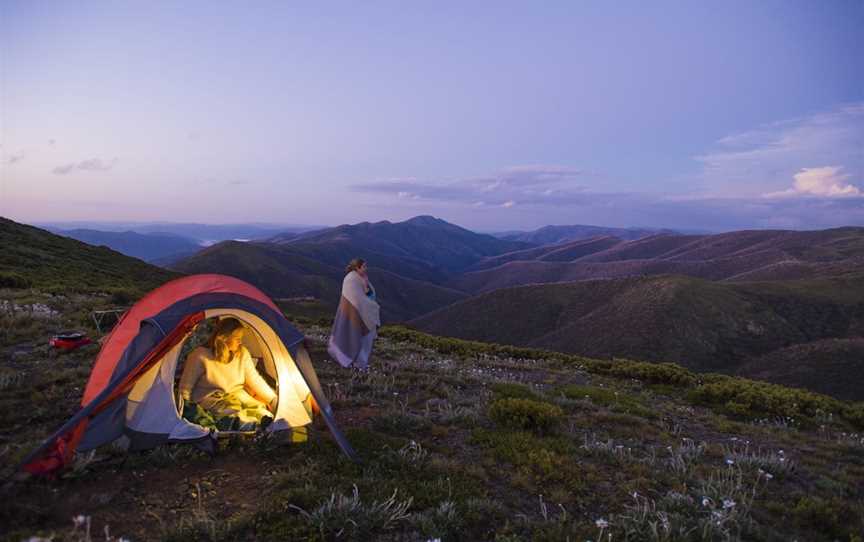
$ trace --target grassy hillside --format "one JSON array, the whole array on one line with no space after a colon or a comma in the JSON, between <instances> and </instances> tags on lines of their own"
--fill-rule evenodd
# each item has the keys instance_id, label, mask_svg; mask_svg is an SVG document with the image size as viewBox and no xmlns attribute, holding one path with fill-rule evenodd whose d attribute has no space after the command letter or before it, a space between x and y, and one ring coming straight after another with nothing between
<instances>
[{"instance_id":1,"label":"grassy hillside","mask_svg":"<svg viewBox=\"0 0 864 542\"><path fill-rule=\"evenodd\" d=\"M673 361L698 371L736 372L753 358L793 345L837 337L864 337L864 273L816 280L760 283L718 283L688 277L665 276L537 285L502 289L471 298L414 320L411 325L430 333L476 340L535 347L602 357L630 357L655 361ZM815 380L795 382L827 393L848 385L841 373L814 373ZM864 388L859 388L855 398L864 400ZM774 365L780 379L782 364Z\"/></svg>"},{"instance_id":2,"label":"grassy hillside","mask_svg":"<svg viewBox=\"0 0 864 542\"><path fill-rule=\"evenodd\" d=\"M465 271L476 271L498 267L509 262L520 261L572 261L596 252L605 250L622 242L618 237L598 237L585 240L579 240L556 245L545 245L507 253L497 256L485 258Z\"/></svg>"},{"instance_id":3,"label":"grassy hillside","mask_svg":"<svg viewBox=\"0 0 864 542\"><path fill-rule=\"evenodd\" d=\"M698 376L676 366L623 361L610 362L547 352L437 338L398 328L383 328L369 373L352 372L325 360L326 327L305 326L314 363L342 428L363 461L357 464L344 460L321 420L312 426L310 442L292 445L269 438L221 439L221 451L212 458L181 444L132 454L111 446L78 457L73 468L55 481L19 480L0 487L0 540L18 541L36 537L83 541L91 532L135 540L374 540L399 541L666 540L783 542L790 540L853 542L864 529L864 406L797 390L716 375ZM91 359L83 353L48 361L33 355L16 360L20 376L0 376L0 435L16 435L0 445L0 474L7 475L16 461L73 411Z\"/></svg>"},{"instance_id":4,"label":"grassy hillside","mask_svg":"<svg viewBox=\"0 0 864 542\"><path fill-rule=\"evenodd\" d=\"M29 288L60 292L107 292L121 290L132 292L145 292L178 275L103 247L95 247L82 242L53 234L41 229L25 225L0 217L0 271L0 287Z\"/></svg>"},{"instance_id":5,"label":"grassy hillside","mask_svg":"<svg viewBox=\"0 0 864 542\"><path fill-rule=\"evenodd\" d=\"M225 242L213 246L177 264L174 268L185 273L198 273L213 272L234 276L254 284L273 297L285 298L313 296L332 312L338 304L344 272L343 266L332 265L298 254L293 246L270 243L253 243ZM379 262L372 260L370 264L370 278L375 286L382 309L382 317L386 321L403 321L463 299L465 294L426 282L406 278L380 266Z\"/></svg>"}]
</instances>

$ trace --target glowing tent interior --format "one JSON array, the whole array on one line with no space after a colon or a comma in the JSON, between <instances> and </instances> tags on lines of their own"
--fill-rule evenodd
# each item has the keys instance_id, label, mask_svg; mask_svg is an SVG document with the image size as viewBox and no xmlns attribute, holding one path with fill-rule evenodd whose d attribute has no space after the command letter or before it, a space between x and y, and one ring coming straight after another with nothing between
<instances>
[{"instance_id":1,"label":"glowing tent interior","mask_svg":"<svg viewBox=\"0 0 864 542\"><path fill-rule=\"evenodd\" d=\"M304 336L289 323L271 300L258 289L238 279L220 275L209 274L188 276L170 282L150 292L126 313L105 340L95 362L78 412L21 463L24 469L35 474L51 474L69 464L76 451L87 451L124 437L129 438L129 450L141 450L172 442L186 442L213 449L218 432L193 423L182 416L182 401L174 391L183 345L200 323L208 318L235 317L251 332L244 335L243 344L259 362L260 371L274 383L278 399L272 421L265 431L295 430L310 423L315 404L341 449L351 458L356 459L355 453L337 425L304 345Z\"/></svg>"}]
</instances>

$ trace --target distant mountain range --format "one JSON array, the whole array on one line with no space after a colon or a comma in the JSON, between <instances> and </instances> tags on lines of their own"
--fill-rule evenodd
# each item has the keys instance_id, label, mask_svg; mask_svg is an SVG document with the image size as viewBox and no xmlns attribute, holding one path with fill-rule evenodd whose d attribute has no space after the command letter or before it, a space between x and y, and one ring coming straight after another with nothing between
<instances>
[{"instance_id":1,"label":"distant mountain range","mask_svg":"<svg viewBox=\"0 0 864 542\"><path fill-rule=\"evenodd\" d=\"M122 253L166 268L185 258L190 257L203 248L225 240L240 240L244 241L268 238L277 234L285 236L321 229L315 226L272 226L253 224L215 225L187 223L85 223L52 223L45 227L54 233L82 241L95 246L106 246ZM76 224L94 224L96 228L81 228L67 229L62 227ZM124 226L129 229L116 229Z\"/></svg>"},{"instance_id":2,"label":"distant mountain range","mask_svg":"<svg viewBox=\"0 0 864 542\"><path fill-rule=\"evenodd\" d=\"M549 225L530 232L511 231L494 234L498 238L508 240L525 242L539 245L558 244L598 237L614 237L624 240L633 240L660 234L676 234L681 232L667 229L633 228L615 228L584 225Z\"/></svg>"},{"instance_id":3,"label":"distant mountain range","mask_svg":"<svg viewBox=\"0 0 864 542\"><path fill-rule=\"evenodd\" d=\"M54 232L95 246L106 246L116 251L151 263L168 258L180 258L193 254L202 248L199 241L171 234L157 233L143 234L131 231L119 232L109 232L85 229L77 229L73 230L58 230Z\"/></svg>"},{"instance_id":4,"label":"distant mountain range","mask_svg":"<svg viewBox=\"0 0 864 542\"><path fill-rule=\"evenodd\" d=\"M521 251L482 260L462 275L448 282L447 286L470 293L479 293L517 285L665 274L685 275L713 280L751 281L756 280L788 280L837 275L864 267L864 228L849 227L818 231L796 231L774 230L743 231L712 235L658 235L631 241L605 237L555 246Z\"/></svg>"},{"instance_id":5,"label":"distant mountain range","mask_svg":"<svg viewBox=\"0 0 864 542\"><path fill-rule=\"evenodd\" d=\"M106 232L135 232L141 234L167 234L182 237L207 245L224 240L254 240L265 239L286 232L303 232L322 228L322 226L302 225L285 225L261 223L223 224L177 223L169 222L119 222L97 221L75 221L71 222L43 222L34 225L53 231L85 229Z\"/></svg>"}]
</instances>

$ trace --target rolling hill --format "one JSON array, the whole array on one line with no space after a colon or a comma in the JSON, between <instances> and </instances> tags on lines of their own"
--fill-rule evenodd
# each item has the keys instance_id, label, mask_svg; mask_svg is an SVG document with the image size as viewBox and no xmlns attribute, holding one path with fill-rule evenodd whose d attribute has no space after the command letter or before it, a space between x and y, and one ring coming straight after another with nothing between
<instances>
[{"instance_id":1,"label":"rolling hill","mask_svg":"<svg viewBox=\"0 0 864 542\"><path fill-rule=\"evenodd\" d=\"M807 388L817 392L848 400L862 400L862 379L864 379L864 337L853 338L833 338L817 340L809 343L797 344L770 352L762 356L752 358L737 371L738 375L751 379L766 380L789 387Z\"/></svg>"},{"instance_id":2,"label":"rolling hill","mask_svg":"<svg viewBox=\"0 0 864 542\"><path fill-rule=\"evenodd\" d=\"M467 339L541 348L590 356L635 358L653 361L674 361L694 370L733 373L741 371L753 360L796 345L804 345L830 338L854 338L864 336L864 271L837 277L798 281L741 283L715 282L685 276L656 276L535 285L500 289L471 298L413 320L411 325L425 332ZM772 373L780 376L784 371L780 354L762 363L761 377L774 381ZM844 376L824 374L818 387L822 391L844 388ZM812 382L802 379L796 383L813 388ZM864 399L864 388L859 388L856 399Z\"/></svg>"},{"instance_id":3,"label":"rolling hill","mask_svg":"<svg viewBox=\"0 0 864 542\"><path fill-rule=\"evenodd\" d=\"M677 234L674 230L662 229L636 228L615 228L585 225L550 225L528 232L504 232L495 236L505 240L524 242L543 245L558 244L597 237L616 237L623 240L633 240L660 234Z\"/></svg>"},{"instance_id":4,"label":"rolling hill","mask_svg":"<svg viewBox=\"0 0 864 542\"><path fill-rule=\"evenodd\" d=\"M487 292L495 289L528 284L666 274L680 274L717 281L785 280L840 275L864 268L864 228L850 227L808 232L775 230L734 232L707 236L658 235L637 240L614 243L607 237L608 246L600 250L585 250L584 254L579 252L580 245L566 245L575 257L569 261L558 261L568 255L567 250L558 258L549 258L556 253L537 249L513 253L481 261L466 273L449 281L447 286L471 293Z\"/></svg>"},{"instance_id":5,"label":"rolling hill","mask_svg":"<svg viewBox=\"0 0 864 542\"><path fill-rule=\"evenodd\" d=\"M546 261L551 262L572 261L596 252L605 250L622 242L620 238L607 236L592 238L574 241L556 245L548 245L510 252L497 256L484 258L466 270L468 272L494 268L510 262L523 261Z\"/></svg>"}]
</instances>

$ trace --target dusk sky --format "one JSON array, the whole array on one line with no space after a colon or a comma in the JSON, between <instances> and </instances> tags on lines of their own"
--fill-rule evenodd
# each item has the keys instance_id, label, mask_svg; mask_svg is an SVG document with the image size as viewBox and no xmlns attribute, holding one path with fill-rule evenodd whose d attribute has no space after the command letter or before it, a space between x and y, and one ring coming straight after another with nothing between
<instances>
[{"instance_id":1,"label":"dusk sky","mask_svg":"<svg viewBox=\"0 0 864 542\"><path fill-rule=\"evenodd\" d=\"M0 215L24 222L85 220L331 224L403 219L426 213L478 230L531 229L548 224L585 224L715 230L754 228L811 229L864 223L864 0L799 1L443 2L40 2L3 0L0 13Z\"/></svg>"}]
</instances>

